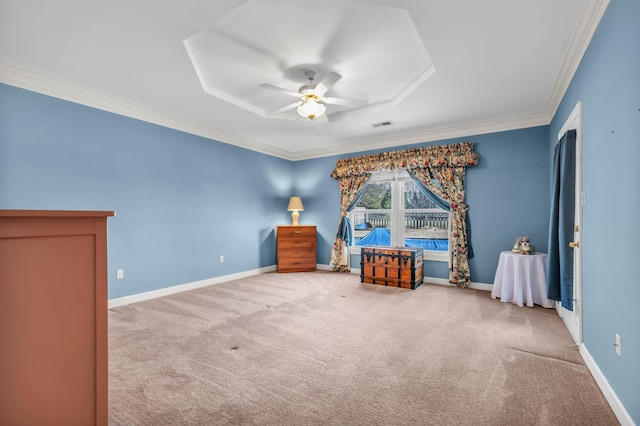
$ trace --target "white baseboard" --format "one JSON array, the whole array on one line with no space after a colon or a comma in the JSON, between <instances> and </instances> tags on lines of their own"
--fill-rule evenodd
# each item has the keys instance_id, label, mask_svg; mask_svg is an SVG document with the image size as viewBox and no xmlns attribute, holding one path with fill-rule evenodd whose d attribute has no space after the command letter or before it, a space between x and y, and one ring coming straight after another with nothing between
<instances>
[{"instance_id":1,"label":"white baseboard","mask_svg":"<svg viewBox=\"0 0 640 426\"><path fill-rule=\"evenodd\" d=\"M222 276L174 286L156 290L108 300L108 309L112 308L152 299L159 297L208 286L246 277L257 275L268 272L275 271L276 265Z\"/></svg>"},{"instance_id":2,"label":"white baseboard","mask_svg":"<svg viewBox=\"0 0 640 426\"><path fill-rule=\"evenodd\" d=\"M636 425L613 389L584 344L585 343L581 343L579 349L582 357L591 373L617 418L622 426L634 426Z\"/></svg>"},{"instance_id":3,"label":"white baseboard","mask_svg":"<svg viewBox=\"0 0 640 426\"><path fill-rule=\"evenodd\" d=\"M452 286L456 285L451 283L446 279L438 278L425 276L423 282L426 283L434 284ZM493 284L489 284L474 282L470 282L469 288L481 290L486 291L492 291L493 287Z\"/></svg>"},{"instance_id":4,"label":"white baseboard","mask_svg":"<svg viewBox=\"0 0 640 426\"><path fill-rule=\"evenodd\" d=\"M424 276L423 283L436 284L440 285L455 286L455 284L451 284L447 279ZM491 291L494 285L481 283L471 282L469 288L487 291ZM351 273L361 275L361 269L351 268Z\"/></svg>"}]
</instances>

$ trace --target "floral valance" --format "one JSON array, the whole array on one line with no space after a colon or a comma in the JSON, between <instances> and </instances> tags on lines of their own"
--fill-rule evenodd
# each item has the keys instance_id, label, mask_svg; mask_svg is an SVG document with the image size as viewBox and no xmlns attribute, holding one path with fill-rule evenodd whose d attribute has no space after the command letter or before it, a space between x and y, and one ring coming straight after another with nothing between
<instances>
[{"instance_id":1,"label":"floral valance","mask_svg":"<svg viewBox=\"0 0 640 426\"><path fill-rule=\"evenodd\" d=\"M336 167L331 174L331 178L338 179L350 176L366 174L384 170L407 169L434 167L441 167L445 168L475 166L479 159L479 155L473 151L473 142L463 142L455 144L440 145L381 153L337 160Z\"/></svg>"}]
</instances>

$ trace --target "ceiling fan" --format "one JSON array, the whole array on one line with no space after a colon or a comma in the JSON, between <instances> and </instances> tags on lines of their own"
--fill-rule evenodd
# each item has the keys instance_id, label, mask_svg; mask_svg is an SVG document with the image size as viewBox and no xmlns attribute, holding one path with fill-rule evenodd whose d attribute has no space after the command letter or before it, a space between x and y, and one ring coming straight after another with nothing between
<instances>
[{"instance_id":1,"label":"ceiling fan","mask_svg":"<svg viewBox=\"0 0 640 426\"><path fill-rule=\"evenodd\" d=\"M303 73L308 80L308 82L301 86L297 92L284 88L265 83L259 85L261 87L299 98L297 102L285 106L269 113L269 115L282 113L297 107L297 111L300 116L313 120L320 118L319 122L324 122L328 121L325 114L326 110L326 104L330 104L350 106L358 106L366 103L368 101L361 99L353 99L330 97L324 95L341 77L339 74L332 72L327 73L325 77L316 83L317 71L309 70Z\"/></svg>"}]
</instances>

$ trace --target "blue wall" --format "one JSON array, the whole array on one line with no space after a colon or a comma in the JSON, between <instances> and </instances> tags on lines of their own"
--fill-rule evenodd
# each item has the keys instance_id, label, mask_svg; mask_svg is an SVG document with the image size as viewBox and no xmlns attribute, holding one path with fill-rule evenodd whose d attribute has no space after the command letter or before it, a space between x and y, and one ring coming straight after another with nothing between
<instances>
[{"instance_id":1,"label":"blue wall","mask_svg":"<svg viewBox=\"0 0 640 426\"><path fill-rule=\"evenodd\" d=\"M275 261L274 225L291 223L286 207L289 195L300 195L305 205L300 222L318 225L318 264L328 264L339 218L338 183L329 177L338 156L291 162L188 134L5 85L0 86L0 209L50 209L115 210L118 216L109 220L109 297L114 298L272 265ZM467 199L470 206L472 236L476 257L471 260L472 281L492 284L499 252L510 248L517 236L530 235L539 248L546 247L548 214L549 154L547 126L464 138L474 142L481 159L480 164L467 170ZM447 278L446 263L429 261L425 275ZM115 269L125 269L125 279L115 280ZM444 140L418 146L460 142L456 140ZM220 255L225 255L225 263L217 262ZM357 256L352 265L360 265Z\"/></svg>"},{"instance_id":2,"label":"blue wall","mask_svg":"<svg viewBox=\"0 0 640 426\"><path fill-rule=\"evenodd\" d=\"M114 298L229 274L275 265L275 245L274 226L290 221L286 207L293 185L293 166L291 162L188 134L5 85L0 85L0 209L116 210L116 217L109 219L109 297ZM115 270L124 268L124 280L115 280ZM219 255L225 255L225 263L219 263Z\"/></svg>"},{"instance_id":3,"label":"blue wall","mask_svg":"<svg viewBox=\"0 0 640 426\"><path fill-rule=\"evenodd\" d=\"M470 209L472 240L475 256L470 262L472 281L492 284L500 251L510 250L517 236L529 235L539 251L546 251L548 233L549 203L549 163L548 126L467 137L461 140L446 140L412 146L414 147L470 141L474 142L474 149L481 156L478 166L468 168L466 176L467 199ZM336 159L389 150L389 149L295 162L296 189L304 198L306 219L317 224L319 233L318 263L328 264L337 229L340 208L337 182L328 176L335 167ZM438 278L448 278L448 270L445 262L426 262L425 275ZM352 267L359 268L360 256L352 256ZM410 148L405 146L392 149Z\"/></svg>"},{"instance_id":4,"label":"blue wall","mask_svg":"<svg viewBox=\"0 0 640 426\"><path fill-rule=\"evenodd\" d=\"M294 173L295 177L294 192L301 196L306 210L301 213L301 223L310 223L317 225L317 260L319 264L329 265L331 252L336 235L340 214L340 202L338 182L328 177L335 165L335 157L325 157L323 158L294 162Z\"/></svg>"},{"instance_id":5,"label":"blue wall","mask_svg":"<svg viewBox=\"0 0 640 426\"><path fill-rule=\"evenodd\" d=\"M640 75L640 2L636 0L612 0L604 17L550 126L550 146L555 145L557 134L578 101L583 100L583 186L586 202L583 209L583 335L584 344L635 422L640 425L640 286L636 266L638 259L637 243L640 238L638 216L640 209L640 166ZM613 346L615 332L622 337L622 357L617 356Z\"/></svg>"}]
</instances>

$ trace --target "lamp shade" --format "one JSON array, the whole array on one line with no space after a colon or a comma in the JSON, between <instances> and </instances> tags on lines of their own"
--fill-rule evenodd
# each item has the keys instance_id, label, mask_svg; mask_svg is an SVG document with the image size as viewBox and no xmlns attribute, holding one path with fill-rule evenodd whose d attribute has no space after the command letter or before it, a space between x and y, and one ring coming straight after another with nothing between
<instances>
[{"instance_id":1,"label":"lamp shade","mask_svg":"<svg viewBox=\"0 0 640 426\"><path fill-rule=\"evenodd\" d=\"M303 211L304 209L302 202L300 197L299 197L293 196L295 197L291 197L289 203L288 207L288 211Z\"/></svg>"},{"instance_id":2,"label":"lamp shade","mask_svg":"<svg viewBox=\"0 0 640 426\"><path fill-rule=\"evenodd\" d=\"M311 119L311 120L324 114L326 110L326 106L324 104L317 102L314 98L310 98L302 103L297 110L299 115Z\"/></svg>"}]
</instances>

